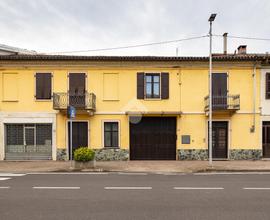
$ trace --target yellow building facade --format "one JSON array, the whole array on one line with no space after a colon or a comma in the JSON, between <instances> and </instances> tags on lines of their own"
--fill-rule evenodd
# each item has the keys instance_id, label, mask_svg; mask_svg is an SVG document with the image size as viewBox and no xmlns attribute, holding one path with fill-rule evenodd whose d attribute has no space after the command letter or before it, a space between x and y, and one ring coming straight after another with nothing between
<instances>
[{"instance_id":1,"label":"yellow building facade","mask_svg":"<svg viewBox=\"0 0 270 220\"><path fill-rule=\"evenodd\" d=\"M16 55L14 56L0 56L0 98L0 160L50 159L55 160L69 159L71 155L71 146L70 142L71 126L68 116L68 106L74 106L76 110L76 116L72 121L72 150L83 145L96 150L96 160L182 160L197 159L204 160L208 158L208 75L208 57L97 57L75 56L35 55ZM262 143L262 125L260 109L261 85L261 69L262 57L248 55L244 56L231 55L213 57L213 155L215 159L258 159L263 156Z\"/></svg>"}]
</instances>

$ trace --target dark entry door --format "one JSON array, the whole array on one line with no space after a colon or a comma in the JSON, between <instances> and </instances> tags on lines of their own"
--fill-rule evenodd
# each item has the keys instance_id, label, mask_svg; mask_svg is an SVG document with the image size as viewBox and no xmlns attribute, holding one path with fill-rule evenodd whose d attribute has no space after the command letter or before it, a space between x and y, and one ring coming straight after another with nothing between
<instances>
[{"instance_id":1,"label":"dark entry door","mask_svg":"<svg viewBox=\"0 0 270 220\"><path fill-rule=\"evenodd\" d=\"M88 147L88 123L86 122L72 122L72 152L74 152L74 150L80 147ZM69 153L70 151L70 122L68 122L68 135Z\"/></svg>"},{"instance_id":2,"label":"dark entry door","mask_svg":"<svg viewBox=\"0 0 270 220\"><path fill-rule=\"evenodd\" d=\"M71 105L77 108L84 108L85 106L85 73L70 73L69 76L69 105Z\"/></svg>"},{"instance_id":3,"label":"dark entry door","mask_svg":"<svg viewBox=\"0 0 270 220\"><path fill-rule=\"evenodd\" d=\"M228 123L226 122L212 122L212 155L214 159L223 159L227 158L228 146Z\"/></svg>"},{"instance_id":4,"label":"dark entry door","mask_svg":"<svg viewBox=\"0 0 270 220\"><path fill-rule=\"evenodd\" d=\"M270 158L270 122L263 122L263 138L262 136L263 142L263 157L268 158Z\"/></svg>"},{"instance_id":5,"label":"dark entry door","mask_svg":"<svg viewBox=\"0 0 270 220\"><path fill-rule=\"evenodd\" d=\"M227 73L213 73L212 76L212 99L213 109L227 109Z\"/></svg>"},{"instance_id":6,"label":"dark entry door","mask_svg":"<svg viewBox=\"0 0 270 220\"><path fill-rule=\"evenodd\" d=\"M133 160L176 160L176 118L172 117L142 117L139 123L131 123L138 120L130 120L130 159Z\"/></svg>"}]
</instances>

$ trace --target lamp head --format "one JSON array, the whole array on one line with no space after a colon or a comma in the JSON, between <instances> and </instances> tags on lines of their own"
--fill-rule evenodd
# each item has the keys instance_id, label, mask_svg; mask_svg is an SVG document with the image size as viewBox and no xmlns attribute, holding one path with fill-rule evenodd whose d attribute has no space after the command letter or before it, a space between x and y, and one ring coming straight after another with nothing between
<instances>
[{"instance_id":1,"label":"lamp head","mask_svg":"<svg viewBox=\"0 0 270 220\"><path fill-rule=\"evenodd\" d=\"M214 21L217 14L211 14L208 20L209 22L213 22Z\"/></svg>"}]
</instances>

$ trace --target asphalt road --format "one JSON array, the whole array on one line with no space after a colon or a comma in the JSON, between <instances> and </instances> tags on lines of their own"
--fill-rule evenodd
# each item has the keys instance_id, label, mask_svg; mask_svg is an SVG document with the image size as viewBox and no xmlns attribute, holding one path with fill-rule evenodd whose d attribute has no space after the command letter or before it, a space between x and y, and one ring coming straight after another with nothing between
<instances>
[{"instance_id":1,"label":"asphalt road","mask_svg":"<svg viewBox=\"0 0 270 220\"><path fill-rule=\"evenodd\" d=\"M123 174L119 173L83 174L30 174L24 175L0 174L0 220L10 219L14 220L63 219L67 220L88 219L108 219L112 220L131 219L201 219L213 220L220 219L261 219L270 219L270 173L258 174L213 174L209 175L201 174L167 174L129 173Z\"/></svg>"}]
</instances>

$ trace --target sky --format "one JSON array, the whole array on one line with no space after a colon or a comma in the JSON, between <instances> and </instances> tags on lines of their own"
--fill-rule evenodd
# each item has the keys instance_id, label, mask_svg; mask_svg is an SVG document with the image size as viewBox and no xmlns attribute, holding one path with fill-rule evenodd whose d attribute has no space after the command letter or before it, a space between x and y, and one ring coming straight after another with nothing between
<instances>
[{"instance_id":1,"label":"sky","mask_svg":"<svg viewBox=\"0 0 270 220\"><path fill-rule=\"evenodd\" d=\"M213 25L213 34L221 35L227 31L229 35L238 36L264 38L270 38L270 0L141 0L0 0L0 43L12 46L33 50L44 53L50 53L70 51L87 50L133 45L179 39L207 35L209 31L209 24L208 19L211 13L218 13ZM207 56L209 52L209 37L199 39L168 44L118 50L77 53L65 53L80 55L128 55L175 56L178 47L178 56ZM260 41L228 38L228 52L233 53L239 45L246 44L248 53L261 53L270 52L270 41ZM213 37L213 51L220 54L223 50L223 37Z\"/></svg>"}]
</instances>

